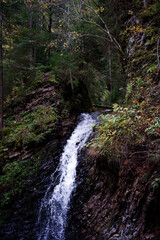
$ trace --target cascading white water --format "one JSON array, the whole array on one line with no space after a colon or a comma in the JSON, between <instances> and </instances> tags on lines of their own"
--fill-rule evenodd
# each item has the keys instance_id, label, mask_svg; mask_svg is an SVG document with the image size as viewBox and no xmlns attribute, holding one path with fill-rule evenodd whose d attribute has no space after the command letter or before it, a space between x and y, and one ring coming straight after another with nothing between
<instances>
[{"instance_id":1,"label":"cascading white water","mask_svg":"<svg viewBox=\"0 0 160 240\"><path fill-rule=\"evenodd\" d=\"M65 147L62 156L61 156L59 165L56 171L52 174L51 178L52 180L50 185L47 190L43 200L41 206L39 213L38 222L41 226L39 235L38 240L64 240L65 238L64 234L66 223L66 217L69 205L71 194L76 184L75 185L76 170L78 154L83 147L92 131L92 125L96 124L96 120L92 118L92 116L88 114L81 114L80 121L72 134Z\"/></svg>"}]
</instances>

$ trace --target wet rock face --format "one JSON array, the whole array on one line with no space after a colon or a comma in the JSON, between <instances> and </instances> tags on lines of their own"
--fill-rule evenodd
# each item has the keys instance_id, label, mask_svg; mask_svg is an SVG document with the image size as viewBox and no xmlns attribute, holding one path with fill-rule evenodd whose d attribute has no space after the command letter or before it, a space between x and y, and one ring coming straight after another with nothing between
<instances>
[{"instance_id":1,"label":"wet rock face","mask_svg":"<svg viewBox=\"0 0 160 240\"><path fill-rule=\"evenodd\" d=\"M13 202L9 209L6 209L6 215L8 216L4 223L0 228L0 240L37 240L37 236L39 231L38 226L36 226L36 222L37 222L41 199L43 198L46 190L50 182L50 175L54 172L56 168L59 163L59 159L64 146L66 143L66 141L72 132L75 124L75 119L66 120L60 124L64 127L60 129L57 128L57 132L54 136L54 139L47 143L43 148L43 157L41 161L41 165L37 173L30 179L24 184L23 193L21 197Z\"/></svg>"},{"instance_id":2,"label":"wet rock face","mask_svg":"<svg viewBox=\"0 0 160 240\"><path fill-rule=\"evenodd\" d=\"M115 190L114 188L117 183L117 175L116 173L117 169L111 169L110 174L107 173L109 169L103 161L103 159L100 165L105 170L100 172L99 167L100 167L98 161L96 164L97 153L93 151L89 152L87 150L81 158L77 171L77 188L73 195L71 203L71 208L69 214L69 219L67 231L66 236L67 234L66 240L73 239L77 240L86 239L104 239L101 233L103 228L106 223L105 220L107 215L108 209L111 204L111 199L113 195Z\"/></svg>"},{"instance_id":3,"label":"wet rock face","mask_svg":"<svg viewBox=\"0 0 160 240\"><path fill-rule=\"evenodd\" d=\"M6 117L14 114L18 115L29 111L33 111L34 108L40 105L54 107L57 113L57 118L55 122L51 123L49 127L53 130L46 135L44 141L39 144L35 143L22 147L17 150L14 147L10 149L8 159L12 162L18 159L22 161L28 159L33 159L35 162L35 155L39 163L39 167L35 174L31 176L26 176L27 182L26 180L23 186L22 193L19 197L13 193L12 203L3 210L3 213L0 217L0 240L32 240L37 239L36 235L39 230L35 223L37 222L38 214L40 203L50 182L50 176L55 170L59 162L59 158L67 139L71 134L76 123L75 118L75 114L71 116L70 112L66 109L65 113L62 99L59 87L52 81L52 73L45 73L39 85L35 86L28 91L27 94L22 97L14 96L11 103L6 107L5 111ZM7 163L4 161L0 161L0 169ZM2 225L1 220L4 213L5 219Z\"/></svg>"},{"instance_id":4,"label":"wet rock face","mask_svg":"<svg viewBox=\"0 0 160 240\"><path fill-rule=\"evenodd\" d=\"M147 239L158 240L160 237L160 197L159 188L152 187L154 179L153 178L157 173L157 166L146 161L141 157L130 160L126 160L120 165L119 170L116 164L107 165L107 159L95 155L87 150L85 154L85 160L81 160L78 168L77 179L78 186L73 195L69 217L66 240L74 239L75 240L120 240L129 239L134 240Z\"/></svg>"},{"instance_id":5,"label":"wet rock face","mask_svg":"<svg viewBox=\"0 0 160 240\"><path fill-rule=\"evenodd\" d=\"M26 182L24 188L24 193L22 198L17 200L11 207L9 212L11 213L7 212L8 217L3 225L3 229L1 229L0 235L2 239L6 240L17 239L37 239L33 236L35 236L35 232L34 227L36 221L36 217L38 213L38 210L39 202L43 195L49 181L49 173L55 168L57 163L55 155L58 154L56 149L54 152L53 150L53 158L48 159L47 156L42 162L42 164L39 170L38 176L35 176L31 179ZM55 146L57 147L58 142L54 142Z\"/></svg>"}]
</instances>

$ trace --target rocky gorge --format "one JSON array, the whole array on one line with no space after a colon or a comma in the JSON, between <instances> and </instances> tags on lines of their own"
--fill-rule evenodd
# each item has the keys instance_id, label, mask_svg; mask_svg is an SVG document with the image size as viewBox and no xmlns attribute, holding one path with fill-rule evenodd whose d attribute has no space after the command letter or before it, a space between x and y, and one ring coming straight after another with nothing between
<instances>
[{"instance_id":1,"label":"rocky gorge","mask_svg":"<svg viewBox=\"0 0 160 240\"><path fill-rule=\"evenodd\" d=\"M78 164L76 168L75 187L72 192L67 214L67 223L65 227L65 236L58 240L160 240L160 142L159 138L160 130L159 120L160 108L160 74L158 62L159 58L159 26L160 22L159 13L160 5L155 1L149 1L150 7L144 8L140 0L135 3L129 3L127 10L120 6L123 13L120 36L124 52L120 52L119 58L121 63L119 67L125 76L125 85L118 93L123 90L125 95L123 105L120 101L108 110L104 108L109 104L105 100L106 96L97 97L100 102L91 104L95 96L90 90L96 88L95 82L90 84L86 81L87 71L91 74L91 82L96 75L99 83L105 76L97 70L91 71L91 66L86 70L86 62L80 62L80 70L74 69L82 74L79 86L77 79L73 90L71 70L69 75L70 81L65 79L65 74L59 74L66 82L62 82L58 74L57 80L52 72L39 72L33 82L24 90L14 89L5 104L5 125L2 136L0 152L1 159L0 166L0 188L1 192L0 219L0 240L40 240L39 235L41 228L37 223L40 206L50 183L50 178L57 168L65 146L80 119L79 117L80 112L87 112L98 111L93 114L102 116L99 124L93 125L93 131L84 147L77 152ZM44 240L56 240L44 234ZM46 216L42 214L41 219L42 223ZM100 96L103 89L99 88ZM79 140L74 147L79 145ZM95 55L93 61L97 61ZM97 106L105 110L99 110ZM50 188L54 191L55 186ZM63 57L62 52L59 57Z\"/></svg>"}]
</instances>

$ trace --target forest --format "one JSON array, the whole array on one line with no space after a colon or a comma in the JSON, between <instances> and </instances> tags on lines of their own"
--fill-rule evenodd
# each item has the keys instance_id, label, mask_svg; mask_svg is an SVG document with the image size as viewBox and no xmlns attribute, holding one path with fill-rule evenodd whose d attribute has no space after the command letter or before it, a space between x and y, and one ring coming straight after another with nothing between
<instances>
[{"instance_id":1,"label":"forest","mask_svg":"<svg viewBox=\"0 0 160 240\"><path fill-rule=\"evenodd\" d=\"M0 5L0 240L82 240L123 240L127 239L142 240L148 239L160 240L160 89L160 0L154 0L1 0ZM59 165L62 154L74 129L78 124L77 119L81 119L80 114L84 116L84 128L89 127L86 131L87 136L83 146L76 150L82 140L78 140L73 151L71 146L69 152L77 151L78 166L76 176L73 182L77 184L70 194L69 207L64 219L63 230L54 233L50 230L40 234L42 228L47 229L53 225L52 221L45 227L38 221L47 222L42 203L53 187L48 187L53 174ZM94 116L92 120L84 112Z\"/></svg>"}]
</instances>

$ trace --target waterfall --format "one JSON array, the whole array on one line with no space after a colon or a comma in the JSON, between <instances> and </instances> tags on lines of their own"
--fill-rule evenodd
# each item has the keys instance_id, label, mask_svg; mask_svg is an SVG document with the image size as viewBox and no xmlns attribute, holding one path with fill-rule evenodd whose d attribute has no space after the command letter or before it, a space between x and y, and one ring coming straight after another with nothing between
<instances>
[{"instance_id":1,"label":"waterfall","mask_svg":"<svg viewBox=\"0 0 160 240\"><path fill-rule=\"evenodd\" d=\"M67 212L69 208L69 205L71 194L76 185L75 182L77 161L79 152L83 147L92 131L92 125L96 124L96 120L92 118L92 116L88 114L81 114L80 121L65 145L63 152L61 156L59 165L56 170L51 176L51 182L46 192L41 204L40 211L39 209L38 223L40 226L40 230L38 240L65 240L64 234L67 221Z\"/></svg>"}]
</instances>

